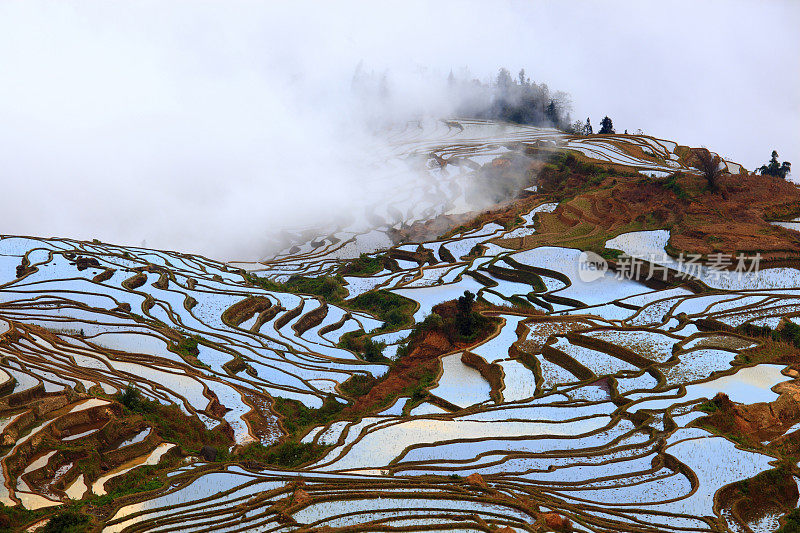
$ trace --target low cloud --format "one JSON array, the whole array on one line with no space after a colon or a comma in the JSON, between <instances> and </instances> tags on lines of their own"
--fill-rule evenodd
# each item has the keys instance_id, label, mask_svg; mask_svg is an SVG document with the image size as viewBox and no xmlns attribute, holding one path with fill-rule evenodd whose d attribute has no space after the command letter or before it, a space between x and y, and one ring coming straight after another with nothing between
<instances>
[{"instance_id":1,"label":"low cloud","mask_svg":"<svg viewBox=\"0 0 800 533\"><path fill-rule=\"evenodd\" d=\"M448 114L456 107L443 88L448 71L469 68L471 76L487 81L501 65L573 94L576 118L612 116L618 130L642 128L645 132L711 148L752 168L765 161L774 146L786 160L800 160L798 46L796 34L783 31L799 22L795 3L685 3L697 16L687 21L684 10L640 1L598 7L592 4L489 2L351 2L266 5L254 2L129 2L19 2L0 5L0 171L3 175L0 214L3 233L70 237L198 252L222 258L258 257L266 251L266 234L355 210L364 201L362 184L377 170L387 146L380 137L383 125L424 114ZM354 70L362 60L362 68L391 89L390 100L356 100L350 87Z\"/></svg>"}]
</instances>

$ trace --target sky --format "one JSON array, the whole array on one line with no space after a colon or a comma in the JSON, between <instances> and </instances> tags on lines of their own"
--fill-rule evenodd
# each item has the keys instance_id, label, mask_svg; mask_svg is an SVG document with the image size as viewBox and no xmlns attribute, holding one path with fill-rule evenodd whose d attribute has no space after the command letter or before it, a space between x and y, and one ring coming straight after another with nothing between
<instances>
[{"instance_id":1,"label":"sky","mask_svg":"<svg viewBox=\"0 0 800 533\"><path fill-rule=\"evenodd\" d=\"M0 197L1 233L71 237L199 252L223 258L259 250L264 232L301 223L323 211L352 209L358 197L352 177L365 173L365 147L376 141L363 126L378 112L399 120L413 109L446 114L451 104L432 80L465 68L482 80L493 77L501 66L572 94L574 119L589 117L596 126L605 114L613 119L617 131L642 129L645 133L695 146L704 146L752 170L765 162L774 148L800 172L800 3L796 1L526 1L267 2L225 1L0 1L0 170L4 192ZM392 109L363 109L353 105L348 87L357 64L386 75L397 98Z\"/></svg>"}]
</instances>

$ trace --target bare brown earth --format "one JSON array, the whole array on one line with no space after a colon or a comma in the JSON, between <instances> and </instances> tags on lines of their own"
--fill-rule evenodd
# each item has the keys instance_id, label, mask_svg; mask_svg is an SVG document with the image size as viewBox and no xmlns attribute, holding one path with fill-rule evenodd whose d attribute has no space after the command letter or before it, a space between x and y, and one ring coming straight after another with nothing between
<instances>
[{"instance_id":1,"label":"bare brown earth","mask_svg":"<svg viewBox=\"0 0 800 533\"><path fill-rule=\"evenodd\" d=\"M445 329L435 328L420 330L411 336L408 345L408 354L395 362L385 376L378 381L366 394L356 399L353 405L345 409L344 415L359 415L371 412L386 406L391 400L400 395L409 393L421 383L424 383L439 375L441 371L440 357L445 354L467 349L481 343L496 332L496 322L490 322L489 326L479 331L475 338L468 341L461 341ZM447 319L455 313L455 300L436 305L432 311Z\"/></svg>"},{"instance_id":2,"label":"bare brown earth","mask_svg":"<svg viewBox=\"0 0 800 533\"><path fill-rule=\"evenodd\" d=\"M669 244L676 252L689 251L706 255L715 252L759 252L768 254L769 258L796 257L800 249L800 234L771 224L766 221L790 219L800 214L800 190L790 182L769 176L747 175L724 175L719 192L714 193L706 192L686 206L681 219L674 229Z\"/></svg>"},{"instance_id":3,"label":"bare brown earth","mask_svg":"<svg viewBox=\"0 0 800 533\"><path fill-rule=\"evenodd\" d=\"M759 445L763 442L774 440L781 436L795 423L800 419L800 386L792 382L779 384L776 390L782 394L774 401L769 403L741 404L736 404L730 401L726 395L719 393L712 401L717 410L700 420L701 425L713 428L720 433L734 435L750 445Z\"/></svg>"},{"instance_id":4,"label":"bare brown earth","mask_svg":"<svg viewBox=\"0 0 800 533\"><path fill-rule=\"evenodd\" d=\"M648 178L629 176L606 177L600 184L563 201L553 213L540 214L537 233L524 238L503 240L502 245L523 249L545 244L561 244L589 249L603 249L605 240L624 232L651 229L667 229L672 231L667 251L674 255L685 253L707 255L713 253L733 254L758 252L765 255L765 259L800 258L800 234L768 223L777 219L787 220L800 214L800 190L793 184L770 176L742 175L722 175L718 191L710 191L703 177L690 175L677 175L674 181L675 186L669 187L668 178ZM584 177L576 173L568 179L578 182ZM560 192L543 199L541 201L558 199Z\"/></svg>"},{"instance_id":5,"label":"bare brown earth","mask_svg":"<svg viewBox=\"0 0 800 533\"><path fill-rule=\"evenodd\" d=\"M353 405L345 410L345 414L367 413L386 405L390 399L395 397L418 384L427 375L438 374L440 370L439 356L456 349L441 332L431 331L422 335L408 355L398 360L384 377L365 395L357 399Z\"/></svg>"}]
</instances>

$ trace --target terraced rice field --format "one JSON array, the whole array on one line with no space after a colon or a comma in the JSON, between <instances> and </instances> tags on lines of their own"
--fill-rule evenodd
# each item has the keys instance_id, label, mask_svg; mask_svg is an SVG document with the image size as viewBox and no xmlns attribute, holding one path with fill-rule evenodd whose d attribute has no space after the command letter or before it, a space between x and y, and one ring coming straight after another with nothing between
<instances>
[{"instance_id":1,"label":"terraced rice field","mask_svg":"<svg viewBox=\"0 0 800 533\"><path fill-rule=\"evenodd\" d=\"M541 217L568 216L553 203L535 204L513 228L490 224L422 242L395 243L392 232L417 221L459 211L468 173L505 153L532 145L575 150L597 161L631 166L644 172L692 171L676 153L676 144L643 136L569 137L552 130L469 121L410 124L391 133L394 149L386 158L419 165L426 188L398 185L397 202L321 232L309 229L286 233L285 249L259 263L225 263L194 255L63 239L5 236L0 239L0 423L1 503L36 510L84 499L102 531L562 531L603 532L772 531L785 508L747 514L721 495L724 488L777 467L781 455L771 444L796 431L789 418L755 449L699 424L709 400L721 391L736 403L773 402L800 392L786 360L766 359L772 339L752 335L746 326L774 328L800 314L800 287L795 268L770 269L734 285L698 293L686 286L655 289L608 272L591 282L578 279L578 251L563 236L551 246L540 243ZM439 304L471 290L499 321L494 335L472 346L446 351L437 357L438 372L416 394L405 390L379 409L326 418L291 436L322 451L309 461L289 467L235 455L248 446L273 447L287 438L289 420L280 421L275 399L295 400L314 410L330 404L351 405L356 397L343 384L355 375L383 378L399 358L411 325L380 329L374 338L385 343L384 357L372 361L340 344L347 332L378 330L384 322L347 302L379 288L414 301L413 318L419 323ZM230 437L229 448L215 462L162 433L151 417L131 418L117 396L131 385L148 401L177 406L178 412ZM379 252L388 258L378 273L343 276L347 299L275 291L253 282L253 275L282 283L295 274L317 276L336 273L342 260ZM613 247L634 253L667 244L663 234L618 235ZM120 494L114 482L148 468L161 483Z\"/></svg>"}]
</instances>

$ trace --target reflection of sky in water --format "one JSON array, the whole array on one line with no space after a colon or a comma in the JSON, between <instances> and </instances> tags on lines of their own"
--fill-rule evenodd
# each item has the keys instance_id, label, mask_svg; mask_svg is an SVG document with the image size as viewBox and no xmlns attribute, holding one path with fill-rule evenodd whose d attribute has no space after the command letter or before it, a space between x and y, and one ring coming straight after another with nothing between
<instances>
[{"instance_id":1,"label":"reflection of sky in water","mask_svg":"<svg viewBox=\"0 0 800 533\"><path fill-rule=\"evenodd\" d=\"M683 403L704 398L711 399L718 392L723 392L734 402L748 404L773 401L779 396L770 389L782 381L787 381L791 379L781 374L784 365L776 365L765 364L757 366L744 368L733 374L722 377L706 382L686 386L686 394L683 398L655 399L636 404L635 409L664 409L676 403ZM674 390L669 393L674 394Z\"/></svg>"},{"instance_id":2,"label":"reflection of sky in water","mask_svg":"<svg viewBox=\"0 0 800 533\"><path fill-rule=\"evenodd\" d=\"M608 248L621 250L630 256L639 258L667 266L675 270L688 273L704 282L710 287L729 290L781 288L800 287L800 270L784 267L766 269L751 273L721 272L698 263L681 262L666 254L665 249L670 235L668 230L654 230L625 233L607 241L604 245ZM662 276L662 272L654 271L654 278ZM738 264L734 257L732 263L734 267ZM641 271L646 273L646 268Z\"/></svg>"}]
</instances>

